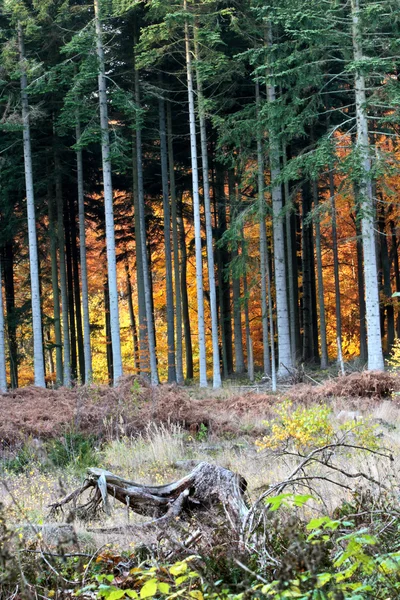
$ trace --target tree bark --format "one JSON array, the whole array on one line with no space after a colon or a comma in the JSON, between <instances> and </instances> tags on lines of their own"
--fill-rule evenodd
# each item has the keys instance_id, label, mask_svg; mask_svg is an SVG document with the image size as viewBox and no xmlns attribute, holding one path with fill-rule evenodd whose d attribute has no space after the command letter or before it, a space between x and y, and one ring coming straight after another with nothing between
<instances>
[{"instance_id":1,"label":"tree bark","mask_svg":"<svg viewBox=\"0 0 400 600\"><path fill-rule=\"evenodd\" d=\"M2 270L2 261L0 255L0 393L4 393L7 392L6 362L5 335L4 308L3 293Z\"/></svg>"},{"instance_id":2,"label":"tree bark","mask_svg":"<svg viewBox=\"0 0 400 600\"><path fill-rule=\"evenodd\" d=\"M176 379L178 384L184 383L183 370L182 325L182 305L180 283L179 235L178 232L178 219L177 202L175 182L175 173L174 162L171 105L169 101L167 104L167 129L168 151L169 172L171 203L172 231L174 266L174 282L176 311L175 309L176 327Z\"/></svg>"},{"instance_id":3,"label":"tree bark","mask_svg":"<svg viewBox=\"0 0 400 600\"><path fill-rule=\"evenodd\" d=\"M242 315L240 282L240 278L236 267L232 274L233 315L234 329L235 370L235 374L242 374L245 370L242 334ZM237 196L235 182L235 174L233 170L228 171L228 182L231 212L231 223L234 222L237 216ZM239 253L238 250L240 242L239 239L234 245L231 255L234 262L238 257Z\"/></svg>"},{"instance_id":4,"label":"tree bark","mask_svg":"<svg viewBox=\"0 0 400 600\"><path fill-rule=\"evenodd\" d=\"M76 328L77 338L79 373L81 383L85 383L85 367L84 342L82 318L80 281L79 262L77 243L76 216L75 204L74 200L71 196L69 199L70 211L71 237L72 264L73 272L73 282L75 306Z\"/></svg>"},{"instance_id":5,"label":"tree bark","mask_svg":"<svg viewBox=\"0 0 400 600\"><path fill-rule=\"evenodd\" d=\"M261 303L262 325L263 355L263 367L264 375L271 375L271 370L268 333L267 285L267 261L266 250L267 246L266 225L265 221L266 215L266 205L264 191L265 184L264 179L264 166L262 142L262 136L259 124L258 126L257 139L257 169L258 177L257 181L259 213L260 233L260 266L261 288ZM257 81L256 86L256 103L257 117L259 119L260 99L259 85Z\"/></svg>"},{"instance_id":6,"label":"tree bark","mask_svg":"<svg viewBox=\"0 0 400 600\"><path fill-rule=\"evenodd\" d=\"M99 0L94 0L96 39L96 49L98 61L98 85L101 139L104 197L106 240L110 313L110 321L113 357L113 370L114 384L115 386L123 373L122 365L118 297L115 240L113 205L113 196L110 149L108 115L104 52L102 37L102 26L100 17Z\"/></svg>"},{"instance_id":7,"label":"tree bark","mask_svg":"<svg viewBox=\"0 0 400 600\"><path fill-rule=\"evenodd\" d=\"M188 380L192 380L194 376L193 365L193 353L191 337L191 331L189 311L189 306L187 286L187 259L186 238L182 210L182 198L180 198L177 207L178 230L180 242L181 268L180 288L182 301L182 316L184 333L185 347L186 371L186 377Z\"/></svg>"},{"instance_id":8,"label":"tree bark","mask_svg":"<svg viewBox=\"0 0 400 600\"><path fill-rule=\"evenodd\" d=\"M86 237L85 228L84 182L83 173L83 169L82 150L78 149L76 152L77 170L78 211L79 217L79 235L80 267L81 290L82 298L83 320L84 369L84 383L89 384L92 380L92 359L90 339L90 325L89 302L87 267ZM81 136L81 131L79 110L77 108L76 115L76 143L79 144Z\"/></svg>"},{"instance_id":9,"label":"tree bark","mask_svg":"<svg viewBox=\"0 0 400 600\"><path fill-rule=\"evenodd\" d=\"M329 175L329 188L331 207L332 244L334 268L335 296L336 331L336 336L339 349L338 352L338 361L340 360L340 356L342 353L342 330L341 307L340 285L339 266L338 241L337 238L337 221L335 197L334 176L333 170L330 168Z\"/></svg>"},{"instance_id":10,"label":"tree bark","mask_svg":"<svg viewBox=\"0 0 400 600\"><path fill-rule=\"evenodd\" d=\"M25 63L25 54L22 24L18 21L18 35L19 55L21 74L20 80L23 130L23 141L27 210L29 250L30 274L31 295L34 361L34 375L35 385L41 387L45 387L45 377L43 351L43 345L41 307L38 254L36 232L35 207L33 179L30 128L30 115L27 91L27 79Z\"/></svg>"},{"instance_id":11,"label":"tree bark","mask_svg":"<svg viewBox=\"0 0 400 600\"><path fill-rule=\"evenodd\" d=\"M134 311L133 302L133 294L132 287L131 278L128 261L126 256L125 265L125 269L126 277L128 308L129 311L130 325L132 336L133 347L134 365L135 370L139 375L140 371L139 345L136 322Z\"/></svg>"},{"instance_id":12,"label":"tree bark","mask_svg":"<svg viewBox=\"0 0 400 600\"><path fill-rule=\"evenodd\" d=\"M196 129L192 64L188 22L186 18L185 23L185 46L188 98L189 110L190 139L191 155L192 177L192 187L194 216L195 238L196 268L197 308L198 332L199 360L200 387L207 387L207 375L206 352L205 333L204 310L203 276L202 257L202 246L200 212L199 185L197 152ZM187 0L184 0L184 10L187 11Z\"/></svg>"},{"instance_id":13,"label":"tree bark","mask_svg":"<svg viewBox=\"0 0 400 600\"><path fill-rule=\"evenodd\" d=\"M172 383L176 382L175 335L173 285L172 262L171 239L171 222L169 198L168 181L167 139L166 132L165 103L163 98L159 98L159 119L160 141L161 165L162 185L164 224L164 238L165 256L166 278L166 295L167 317L167 334L168 356L168 382Z\"/></svg>"},{"instance_id":14,"label":"tree bark","mask_svg":"<svg viewBox=\"0 0 400 600\"><path fill-rule=\"evenodd\" d=\"M386 314L387 332L387 352L390 352L395 339L395 330L394 309L392 301L391 269L386 230L386 213L383 201L381 206L382 208L379 215L379 222L378 220L379 232L380 250L382 267L383 283L383 293L386 299L384 310ZM381 202L384 199L381 196Z\"/></svg>"},{"instance_id":15,"label":"tree bark","mask_svg":"<svg viewBox=\"0 0 400 600\"><path fill-rule=\"evenodd\" d=\"M219 351L218 328L218 322L214 259L213 236L211 213L208 156L206 130L206 126L201 77L197 66L196 73L198 108L198 112L200 128L203 185L204 207L205 212L206 230L207 257L211 320L213 359L213 389L221 388L220 360ZM197 65L200 58L197 37L197 26L194 35L195 60Z\"/></svg>"},{"instance_id":16,"label":"tree bark","mask_svg":"<svg viewBox=\"0 0 400 600\"><path fill-rule=\"evenodd\" d=\"M318 290L319 317L320 321L321 359L320 365L321 369L328 369L328 353L327 346L326 323L323 274L322 255L320 222L319 207L319 193L317 181L314 179L312 183L313 187L314 207L316 212L314 222L315 220L315 236L316 248L317 268Z\"/></svg>"},{"instance_id":17,"label":"tree bark","mask_svg":"<svg viewBox=\"0 0 400 600\"><path fill-rule=\"evenodd\" d=\"M367 335L368 339L368 370L383 370L384 366L381 337L377 272L376 243L374 229L375 214L371 182L371 161L369 153L370 149L368 133L368 126L366 106L366 89L365 78L360 69L356 67L355 78L355 94L357 130L356 147L360 158L362 171L359 184L362 224L362 234L364 261L364 271ZM353 45L353 55L355 63L360 63L364 58L362 47L362 27L360 21L360 13L359 0L351 0L352 37Z\"/></svg>"},{"instance_id":18,"label":"tree bark","mask_svg":"<svg viewBox=\"0 0 400 600\"><path fill-rule=\"evenodd\" d=\"M74 288L74 283L72 257L71 225L69 211L68 202L65 203L64 221L65 241L66 255L67 277L68 309L69 319L70 348L71 352L71 378L73 382L76 382L78 378L77 371L77 341L75 315Z\"/></svg>"},{"instance_id":19,"label":"tree bark","mask_svg":"<svg viewBox=\"0 0 400 600\"><path fill-rule=\"evenodd\" d=\"M355 218L356 238L357 264L357 276L358 288L359 308L360 330L359 334L360 342L360 358L362 362L366 362L368 358L367 343L366 316L365 294L364 289L364 278L363 259L362 240L359 210L358 194L355 193L356 205L356 214Z\"/></svg>"},{"instance_id":20,"label":"tree bark","mask_svg":"<svg viewBox=\"0 0 400 600\"><path fill-rule=\"evenodd\" d=\"M392 253L394 269L395 284L396 288L396 292L400 292L400 271L399 267L398 246L396 227L394 221L390 221L391 232L392 244ZM396 337L400 337L400 312L397 308ZM397 303L400 304L400 297L397 298Z\"/></svg>"},{"instance_id":21,"label":"tree bark","mask_svg":"<svg viewBox=\"0 0 400 600\"><path fill-rule=\"evenodd\" d=\"M303 289L302 300L303 328L303 347L302 360L306 362L313 361L315 357L314 350L313 323L312 288L312 267L310 253L312 246L310 242L310 237L312 238L311 226L308 220L310 209L310 187L309 182L305 182L302 187L302 285Z\"/></svg>"},{"instance_id":22,"label":"tree bark","mask_svg":"<svg viewBox=\"0 0 400 600\"><path fill-rule=\"evenodd\" d=\"M17 315L15 307L14 265L14 249L13 240L6 242L4 248L3 269L6 313L6 318L8 338L10 375L10 382L12 390L18 388L18 353L17 330Z\"/></svg>"},{"instance_id":23,"label":"tree bark","mask_svg":"<svg viewBox=\"0 0 400 600\"><path fill-rule=\"evenodd\" d=\"M108 279L107 274L105 277L103 291L104 289L104 297L105 319L106 348L107 369L108 377L108 385L113 385L114 379L113 357L112 344L111 328L110 319L110 307L109 292Z\"/></svg>"}]
</instances>

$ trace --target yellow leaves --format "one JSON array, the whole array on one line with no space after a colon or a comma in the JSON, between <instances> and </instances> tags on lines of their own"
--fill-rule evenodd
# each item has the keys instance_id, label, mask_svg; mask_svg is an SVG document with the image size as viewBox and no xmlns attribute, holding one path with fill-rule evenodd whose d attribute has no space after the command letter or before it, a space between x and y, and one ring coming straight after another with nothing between
<instances>
[{"instance_id":1,"label":"yellow leaves","mask_svg":"<svg viewBox=\"0 0 400 600\"><path fill-rule=\"evenodd\" d=\"M330 421L331 409L326 406L314 406L309 408L301 406L293 410L293 403L288 400L283 402L277 410L278 418L272 424L268 422L264 422L265 425L270 427L271 432L269 436L264 436L261 440L257 440L256 444L260 450L269 448L276 449L283 445L292 444L297 450L301 450L313 447L321 446L330 442L334 433L333 427Z\"/></svg>"}]
</instances>

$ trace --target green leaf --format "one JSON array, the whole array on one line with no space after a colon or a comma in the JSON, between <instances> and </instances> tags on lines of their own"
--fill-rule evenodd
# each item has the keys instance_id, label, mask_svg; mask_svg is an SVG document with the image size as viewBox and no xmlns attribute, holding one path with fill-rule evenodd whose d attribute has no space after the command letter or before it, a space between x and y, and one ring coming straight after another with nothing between
<instances>
[{"instance_id":1,"label":"green leaf","mask_svg":"<svg viewBox=\"0 0 400 600\"><path fill-rule=\"evenodd\" d=\"M169 594L170 586L168 583L163 582L159 582L158 585L158 589L160 593L165 594Z\"/></svg>"},{"instance_id":2,"label":"green leaf","mask_svg":"<svg viewBox=\"0 0 400 600\"><path fill-rule=\"evenodd\" d=\"M153 578L145 583L143 587L141 588L140 593L140 597L141 599L154 597L156 595L157 591L157 580Z\"/></svg>"}]
</instances>

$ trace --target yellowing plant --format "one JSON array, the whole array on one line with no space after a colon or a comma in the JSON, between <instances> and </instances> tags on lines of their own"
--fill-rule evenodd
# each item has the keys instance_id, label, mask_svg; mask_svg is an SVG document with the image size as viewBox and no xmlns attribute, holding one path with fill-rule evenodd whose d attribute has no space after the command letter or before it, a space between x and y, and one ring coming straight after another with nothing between
<instances>
[{"instance_id":1,"label":"yellowing plant","mask_svg":"<svg viewBox=\"0 0 400 600\"><path fill-rule=\"evenodd\" d=\"M271 427L271 432L269 436L264 436L261 440L257 440L256 444L260 450L269 448L274 449L291 444L298 450L302 450L320 446L329 443L334 435L334 431L330 421L331 410L328 406L299 407L293 410L293 403L289 400L283 402L277 411L279 417L271 423L267 421L262 422L268 427Z\"/></svg>"},{"instance_id":2,"label":"yellowing plant","mask_svg":"<svg viewBox=\"0 0 400 600\"><path fill-rule=\"evenodd\" d=\"M390 355L390 357L387 362L389 366L394 370L399 370L400 368L400 338L396 338L395 342L394 342Z\"/></svg>"}]
</instances>

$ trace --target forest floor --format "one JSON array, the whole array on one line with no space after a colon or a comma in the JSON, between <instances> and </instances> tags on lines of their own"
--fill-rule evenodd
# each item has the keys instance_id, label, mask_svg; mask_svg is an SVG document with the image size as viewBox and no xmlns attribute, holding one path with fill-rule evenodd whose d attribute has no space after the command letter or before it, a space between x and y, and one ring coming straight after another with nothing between
<instances>
[{"instance_id":1,"label":"forest floor","mask_svg":"<svg viewBox=\"0 0 400 600\"><path fill-rule=\"evenodd\" d=\"M143 518L128 514L126 507L115 502L111 516L104 515L101 522L79 522L70 527L66 511L61 528L50 519L48 506L81 484L87 467L101 467L138 483L158 485L180 479L202 461L220 465L244 476L248 482L247 497L251 504L271 482L284 480L293 468L296 459L285 454L273 457L264 450L260 452L255 442L272 430L268 425L276 421L283 402L289 401L292 414L297 408L328 407L330 423L337 432L346 423L366 423L365 431L392 453L394 460L390 463L373 454L367 458L344 453L338 460L343 474L363 468L375 479L382 482L395 479L396 488L400 483L400 382L399 376L390 373L356 372L348 375L317 381L315 374L305 383L284 386L273 395L266 384L242 385L232 383L218 390L162 385L154 389L135 377L126 377L119 387L93 386L54 390L26 388L3 395L0 405L0 468L1 474L0 499L7 522L18 528L26 549L37 547L33 541L39 530L47 548L82 554L89 556L109 544L118 549L117 554L143 543L152 545L151 532L126 533L123 528L128 524L141 522ZM314 487L328 515L350 498L349 490L322 480ZM114 529L112 533L96 531L100 527Z\"/></svg>"}]
</instances>

